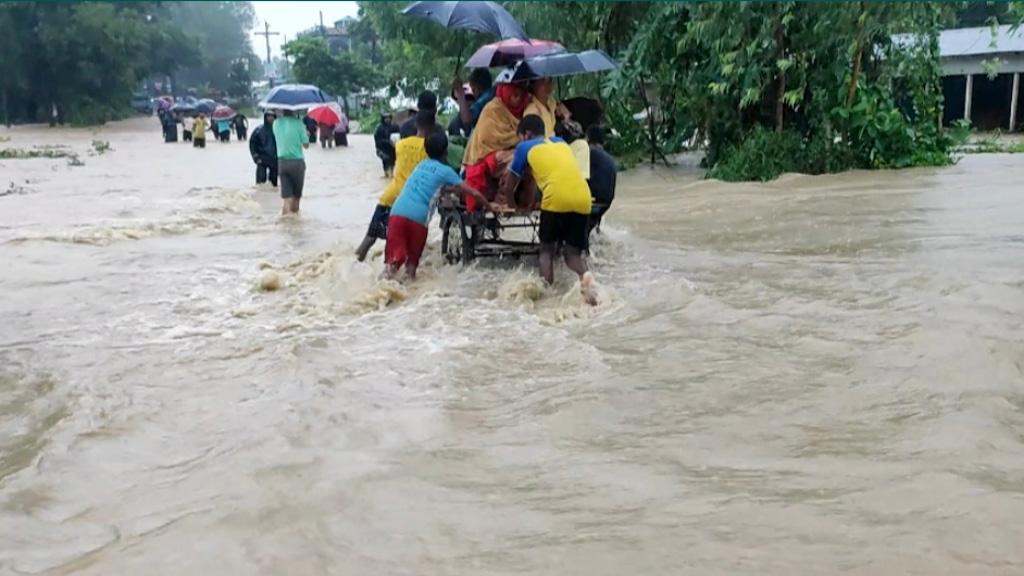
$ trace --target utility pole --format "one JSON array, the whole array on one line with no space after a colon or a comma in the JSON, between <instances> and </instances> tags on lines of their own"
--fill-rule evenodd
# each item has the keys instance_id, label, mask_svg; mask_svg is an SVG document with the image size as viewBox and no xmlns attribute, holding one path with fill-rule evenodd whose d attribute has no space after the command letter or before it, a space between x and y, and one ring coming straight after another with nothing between
<instances>
[{"instance_id":1,"label":"utility pole","mask_svg":"<svg viewBox=\"0 0 1024 576\"><path fill-rule=\"evenodd\" d=\"M322 11L319 11L319 19L320 25L319 23L321 37L326 39L326 30L324 24Z\"/></svg>"},{"instance_id":2,"label":"utility pole","mask_svg":"<svg viewBox=\"0 0 1024 576\"><path fill-rule=\"evenodd\" d=\"M269 72L272 68L270 37L281 34L278 32L271 32L270 30L269 23L265 21L265 30L262 32L256 32L255 35L261 35L265 37L266 45L266 50L267 74L269 85L272 89L274 84L274 78Z\"/></svg>"}]
</instances>

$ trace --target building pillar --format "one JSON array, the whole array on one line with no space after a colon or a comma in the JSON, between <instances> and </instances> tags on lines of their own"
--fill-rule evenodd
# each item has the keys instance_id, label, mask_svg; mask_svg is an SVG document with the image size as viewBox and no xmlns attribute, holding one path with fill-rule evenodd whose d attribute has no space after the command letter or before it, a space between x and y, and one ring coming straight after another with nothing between
<instances>
[{"instance_id":1,"label":"building pillar","mask_svg":"<svg viewBox=\"0 0 1024 576\"><path fill-rule=\"evenodd\" d=\"M1009 129L1012 133L1016 127L1016 113L1018 105L1018 98L1020 78L1020 73L1014 73L1012 86L1010 110Z\"/></svg>"},{"instance_id":2,"label":"building pillar","mask_svg":"<svg viewBox=\"0 0 1024 576\"><path fill-rule=\"evenodd\" d=\"M972 95L973 89L973 75L967 73L966 78L965 102L964 107L964 119L969 122L971 118Z\"/></svg>"}]
</instances>

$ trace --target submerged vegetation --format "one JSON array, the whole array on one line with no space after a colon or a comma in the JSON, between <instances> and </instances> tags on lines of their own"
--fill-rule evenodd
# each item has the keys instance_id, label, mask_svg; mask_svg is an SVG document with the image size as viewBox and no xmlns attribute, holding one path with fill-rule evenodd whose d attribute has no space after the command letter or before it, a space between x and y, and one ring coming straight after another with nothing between
<instances>
[{"instance_id":1,"label":"submerged vegetation","mask_svg":"<svg viewBox=\"0 0 1024 576\"><path fill-rule=\"evenodd\" d=\"M45 158L53 159L58 158L70 158L76 156L72 151L60 148L46 147L38 147L30 149L8 148L0 149L0 159L22 159Z\"/></svg>"}]
</instances>

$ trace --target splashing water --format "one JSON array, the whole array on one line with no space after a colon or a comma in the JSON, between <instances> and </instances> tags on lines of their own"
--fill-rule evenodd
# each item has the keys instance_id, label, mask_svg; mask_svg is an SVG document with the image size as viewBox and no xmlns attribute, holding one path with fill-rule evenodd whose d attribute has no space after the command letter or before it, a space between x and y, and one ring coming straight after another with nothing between
<instances>
[{"instance_id":1,"label":"splashing water","mask_svg":"<svg viewBox=\"0 0 1024 576\"><path fill-rule=\"evenodd\" d=\"M246 143L212 144L204 150L161 142L157 122L143 118L90 131L25 127L2 131L15 147L60 143L79 153L100 138L112 147L78 167L46 158L0 161L0 172L24 193L0 194L0 247L5 265L0 327L0 573L105 574L325 574L339 571L363 574L676 574L864 574L1017 574L1024 571L1021 482L1024 477L1024 326L1024 197L1018 191L1024 168L1012 155L973 155L946 169L784 177L767 185L708 182L692 171L637 168L622 175L615 204L591 250L600 305L586 306L576 276L559 265L554 286L544 286L531 259L446 266L439 253L436 222L417 282L383 281L379 243L366 264L353 258L384 182L370 137L353 135L348 149L310 150L301 217L279 219L279 190L254 184Z\"/></svg>"}]
</instances>

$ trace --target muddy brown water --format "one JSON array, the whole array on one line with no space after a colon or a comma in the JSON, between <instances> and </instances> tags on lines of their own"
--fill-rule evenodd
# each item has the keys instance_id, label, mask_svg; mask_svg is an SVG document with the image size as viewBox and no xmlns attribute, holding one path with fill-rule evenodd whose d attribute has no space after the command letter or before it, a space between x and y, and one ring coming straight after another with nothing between
<instances>
[{"instance_id":1,"label":"muddy brown water","mask_svg":"<svg viewBox=\"0 0 1024 576\"><path fill-rule=\"evenodd\" d=\"M354 264L352 256L383 183L370 138L355 136L348 150L311 150L303 216L282 222L274 190L254 186L245 144L162 144L155 119L139 119L93 131L28 127L2 131L6 148L59 143L79 153L84 167L49 158L0 162L0 574L1022 574L1024 566L1024 157L973 155L950 168L783 178L765 185L704 182L694 171L637 169L626 174L593 258L603 304L588 310L563 268L556 287L544 291L529 263L480 264L466 270L440 265L435 229L421 281L409 288L377 281L380 266ZM114 150L90 156L92 139L108 140ZM257 288L270 274L283 285L272 293Z\"/></svg>"}]
</instances>

